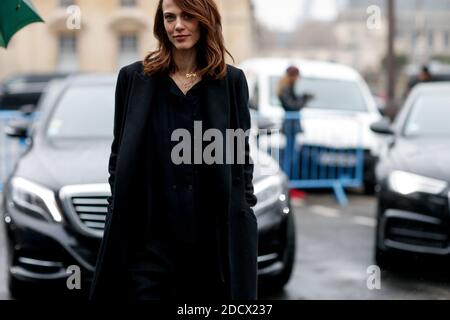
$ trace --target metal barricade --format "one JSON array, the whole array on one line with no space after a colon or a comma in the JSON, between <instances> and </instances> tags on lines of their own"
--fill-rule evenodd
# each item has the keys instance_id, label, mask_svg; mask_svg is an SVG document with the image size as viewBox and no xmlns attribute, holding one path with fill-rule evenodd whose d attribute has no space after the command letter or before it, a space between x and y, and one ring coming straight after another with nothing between
<instances>
[{"instance_id":1,"label":"metal barricade","mask_svg":"<svg viewBox=\"0 0 450 320\"><path fill-rule=\"evenodd\" d=\"M26 149L26 140L8 137L4 130L10 121L19 120L31 120L32 116L27 116L23 113L19 111L0 111L0 192L3 192L4 183L14 168L15 165L20 156Z\"/></svg>"},{"instance_id":2,"label":"metal barricade","mask_svg":"<svg viewBox=\"0 0 450 320\"><path fill-rule=\"evenodd\" d=\"M289 188L294 189L315 189L332 188L337 200L342 206L347 205L348 201L344 188L352 187L356 188L363 186L364 168L364 150L362 146L362 126L357 126L352 136L352 143L338 145L334 145L332 139L321 141L304 141L303 136L303 131L298 131L300 122L300 112L285 112L283 130L272 130L269 137L260 135L258 139L259 148L267 152L279 161L280 166L289 178ZM327 127L320 130L326 131ZM278 138L272 138L278 134Z\"/></svg>"}]
</instances>

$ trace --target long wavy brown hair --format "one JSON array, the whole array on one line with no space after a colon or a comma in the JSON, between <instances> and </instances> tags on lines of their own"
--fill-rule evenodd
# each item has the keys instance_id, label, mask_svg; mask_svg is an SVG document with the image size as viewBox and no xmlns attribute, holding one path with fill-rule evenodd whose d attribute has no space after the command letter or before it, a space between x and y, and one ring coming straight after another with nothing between
<instances>
[{"instance_id":1,"label":"long wavy brown hair","mask_svg":"<svg viewBox=\"0 0 450 320\"><path fill-rule=\"evenodd\" d=\"M291 66L287 68L287 69L284 76L281 78L278 84L277 93L279 97L283 95L284 91L289 87L294 85L295 83L292 79L297 76L300 76L300 71L297 67L293 66Z\"/></svg>"},{"instance_id":2,"label":"long wavy brown hair","mask_svg":"<svg viewBox=\"0 0 450 320\"><path fill-rule=\"evenodd\" d=\"M174 0L181 10L199 21L201 36L197 44L197 63L200 70L198 72L201 76L208 75L215 79L225 78L227 69L225 59L225 54L227 54L234 60L229 51L225 48L222 30L222 25L220 13L214 0ZM169 39L165 29L162 5L164 0L160 0L155 14L154 35L158 41L158 49L147 54L143 62L144 69L144 73L149 76L159 73L166 72L172 73L178 70L173 58L173 45Z\"/></svg>"}]
</instances>

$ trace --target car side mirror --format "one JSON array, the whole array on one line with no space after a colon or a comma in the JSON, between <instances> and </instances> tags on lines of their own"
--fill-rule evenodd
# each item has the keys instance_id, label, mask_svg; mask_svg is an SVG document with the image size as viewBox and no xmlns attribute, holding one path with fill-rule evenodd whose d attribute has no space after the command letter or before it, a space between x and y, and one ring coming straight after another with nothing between
<instances>
[{"instance_id":1,"label":"car side mirror","mask_svg":"<svg viewBox=\"0 0 450 320\"><path fill-rule=\"evenodd\" d=\"M27 138L29 137L28 132L30 125L30 121L24 120L15 120L8 123L9 124L5 127L4 131L9 137L16 138Z\"/></svg>"},{"instance_id":2,"label":"car side mirror","mask_svg":"<svg viewBox=\"0 0 450 320\"><path fill-rule=\"evenodd\" d=\"M391 127L391 125L390 121L385 118L385 119L382 120L374 123L370 126L370 129L374 132L378 134L387 135L393 135L395 134Z\"/></svg>"},{"instance_id":3,"label":"car side mirror","mask_svg":"<svg viewBox=\"0 0 450 320\"><path fill-rule=\"evenodd\" d=\"M377 107L379 112L382 116L386 116L385 108L381 106L379 106Z\"/></svg>"}]
</instances>

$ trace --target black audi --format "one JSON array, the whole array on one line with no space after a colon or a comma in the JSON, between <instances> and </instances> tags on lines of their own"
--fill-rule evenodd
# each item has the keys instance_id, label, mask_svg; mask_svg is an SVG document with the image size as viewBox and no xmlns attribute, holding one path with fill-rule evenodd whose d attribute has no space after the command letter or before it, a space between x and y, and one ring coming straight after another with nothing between
<instances>
[{"instance_id":1,"label":"black audi","mask_svg":"<svg viewBox=\"0 0 450 320\"><path fill-rule=\"evenodd\" d=\"M86 293L90 285L103 232L107 210L107 199L110 195L107 166L112 138L114 111L114 94L116 77L111 75L78 75L52 83L41 100L32 124L18 122L9 126L7 130L8 136L27 139L27 146L4 185L2 212L6 230L9 256L8 263L9 289L13 297L21 297L35 289L51 288L53 293L59 294L77 292ZM258 203L254 208L259 230L259 253L258 260L260 283L271 288L282 288L290 277L294 262L295 246L295 227L289 199L286 176L271 157L253 148L255 160L254 185ZM77 279L70 279L76 271L81 275L81 290L68 290L68 283L75 284Z\"/></svg>"},{"instance_id":2,"label":"black audi","mask_svg":"<svg viewBox=\"0 0 450 320\"><path fill-rule=\"evenodd\" d=\"M372 125L372 130L386 137L385 146L376 169L378 185L378 226L376 234L376 260L379 266L388 267L399 261L398 257L415 256L423 257L438 256L450 256L450 147L450 82L445 83L432 83L419 85L413 89L394 123L380 122Z\"/></svg>"}]
</instances>

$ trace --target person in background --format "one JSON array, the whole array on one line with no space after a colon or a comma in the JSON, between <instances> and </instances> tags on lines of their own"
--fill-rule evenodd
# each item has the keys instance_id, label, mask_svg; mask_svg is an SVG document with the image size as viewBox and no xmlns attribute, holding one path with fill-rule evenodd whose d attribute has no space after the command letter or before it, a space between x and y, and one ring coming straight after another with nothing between
<instances>
[{"instance_id":1,"label":"person in background","mask_svg":"<svg viewBox=\"0 0 450 320\"><path fill-rule=\"evenodd\" d=\"M280 81L278 89L278 96L285 111L299 111L304 108L307 103L313 96L309 94L297 95L295 92L295 86L297 82L301 80L300 70L294 66L290 66L286 71L285 75Z\"/></svg>"},{"instance_id":2,"label":"person in background","mask_svg":"<svg viewBox=\"0 0 450 320\"><path fill-rule=\"evenodd\" d=\"M428 82L432 81L432 76L429 70L428 66L423 66L421 71L418 77L419 78L419 82Z\"/></svg>"},{"instance_id":3,"label":"person in background","mask_svg":"<svg viewBox=\"0 0 450 320\"><path fill-rule=\"evenodd\" d=\"M418 84L422 83L431 82L433 81L433 77L427 65L423 65L421 69L420 73L415 77L409 81L407 89L405 93L404 94L403 98L406 99L409 94L414 87Z\"/></svg>"},{"instance_id":4,"label":"person in background","mask_svg":"<svg viewBox=\"0 0 450 320\"><path fill-rule=\"evenodd\" d=\"M290 66L286 71L285 75L281 79L279 83L278 90L278 97L284 110L287 112L292 112L301 111L306 105L313 97L312 95L308 94L297 95L295 92L295 86L297 82L301 80L300 70L294 66ZM294 131L297 133L302 131L299 121L294 123ZM282 128L283 133L286 133L287 125L288 120L284 120L283 129Z\"/></svg>"},{"instance_id":5,"label":"person in background","mask_svg":"<svg viewBox=\"0 0 450 320\"><path fill-rule=\"evenodd\" d=\"M284 110L287 112L300 112L313 97L311 94L296 95L295 88L297 82L301 80L300 70L296 66L291 66L287 68L285 75L280 80L278 88L278 97ZM293 120L285 117L282 128L282 131L287 140L287 146L293 147L296 135L302 131L301 125L299 120Z\"/></svg>"}]
</instances>

